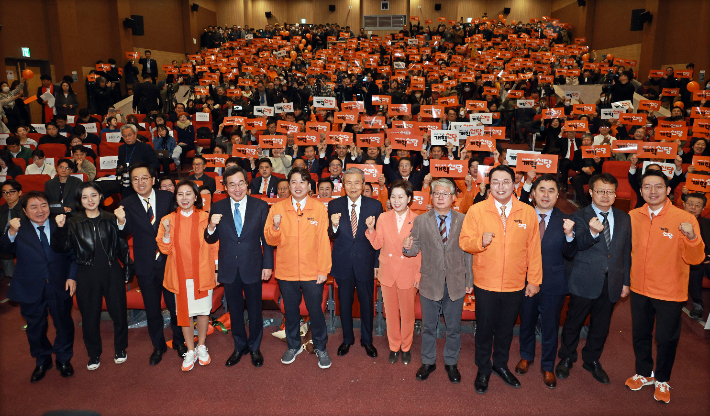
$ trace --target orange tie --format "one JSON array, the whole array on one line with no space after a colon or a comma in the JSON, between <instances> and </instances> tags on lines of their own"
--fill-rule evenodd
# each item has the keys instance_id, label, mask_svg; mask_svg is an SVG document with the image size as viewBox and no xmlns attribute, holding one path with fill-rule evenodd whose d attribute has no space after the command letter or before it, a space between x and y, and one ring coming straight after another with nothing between
<instances>
[{"instance_id":1,"label":"orange tie","mask_svg":"<svg viewBox=\"0 0 710 416\"><path fill-rule=\"evenodd\" d=\"M507 207L503 206L501 208L501 218L504 230L504 234L506 230L507 217L505 212L506 208Z\"/></svg>"},{"instance_id":2,"label":"orange tie","mask_svg":"<svg viewBox=\"0 0 710 416\"><path fill-rule=\"evenodd\" d=\"M301 207L300 209L300 204L299 204L296 212L298 217L301 217L303 215L302 212Z\"/></svg>"}]
</instances>

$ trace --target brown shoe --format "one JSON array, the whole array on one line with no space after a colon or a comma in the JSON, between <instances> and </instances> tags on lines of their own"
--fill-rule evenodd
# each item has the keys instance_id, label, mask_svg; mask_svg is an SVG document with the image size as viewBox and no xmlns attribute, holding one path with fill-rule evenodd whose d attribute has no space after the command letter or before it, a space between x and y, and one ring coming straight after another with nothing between
<instances>
[{"instance_id":1,"label":"brown shoe","mask_svg":"<svg viewBox=\"0 0 710 416\"><path fill-rule=\"evenodd\" d=\"M517 365L515 369L515 373L521 375L523 375L527 373L530 367L533 363L533 361L529 361L524 359L521 359Z\"/></svg>"},{"instance_id":2,"label":"brown shoe","mask_svg":"<svg viewBox=\"0 0 710 416\"><path fill-rule=\"evenodd\" d=\"M546 387L551 388L551 389L556 387L556 378L554 372L542 371L543 377L543 381Z\"/></svg>"}]
</instances>

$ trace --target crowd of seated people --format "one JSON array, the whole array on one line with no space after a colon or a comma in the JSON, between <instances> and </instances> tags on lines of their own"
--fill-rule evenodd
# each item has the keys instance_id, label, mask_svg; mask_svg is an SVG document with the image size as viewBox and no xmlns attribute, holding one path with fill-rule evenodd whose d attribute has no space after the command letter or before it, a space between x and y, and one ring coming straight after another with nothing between
<instances>
[{"instance_id":1,"label":"crowd of seated people","mask_svg":"<svg viewBox=\"0 0 710 416\"><path fill-rule=\"evenodd\" d=\"M38 95L50 91L64 108L49 118L48 103L42 99L42 124L23 118L22 84L0 96L5 117L5 148L0 151L0 175L6 178L2 196L9 209L5 248L13 245L20 226L13 219L42 224L50 213L59 215L50 246L58 252L82 252L84 223L106 228L110 246L96 262L128 261L120 249L128 236L144 258L134 258L154 349L149 364L157 365L168 347L158 331L161 293L173 317L173 343L187 371L210 362L204 337L214 288L222 283L228 303L244 307L259 325L261 310L254 299L274 271L284 299L288 349L281 362L289 365L302 350L295 335L301 293L308 308L319 367L331 366L319 297L332 265L343 305L353 304L352 293L365 296L375 276L354 263L347 271L336 265L336 246L344 240L362 249L362 264L373 265L377 249L384 276L377 277L384 289L391 362L410 362L413 296L424 284L428 248L404 238L417 228L414 217L431 215L443 237L454 231L451 218L465 218L460 255L473 254L473 278L464 288L504 293L476 284L476 263L515 223L506 205L532 216L534 227L543 233L557 197L568 199L581 210L556 226L569 253L591 249L574 236L582 231L607 244L622 233L606 236L613 221L624 222L630 209L654 206L680 219L683 243L694 247L706 237L707 195L693 179L706 174L710 125L709 85L699 86L692 66L638 75L624 58L597 54L575 41L566 23L535 18L528 23L484 18L424 26L417 24L390 36L372 36L333 24L206 28L200 39L201 50L165 67L167 78L158 82L158 66L148 50L140 61L144 87L132 60L123 68L88 80L90 103L78 103L66 76L58 86L45 74ZM112 283L84 290L81 284L96 272L89 259L63 278L79 298L91 371L99 368L100 342L94 333L96 300L124 277L117 269L101 277ZM633 267L614 289L603 284L611 299L628 295L629 285L638 298L684 303L690 292L693 318L703 318L702 285L705 270L687 257L673 267L687 296L635 290ZM242 253L232 246L244 236L245 246L265 247L252 266L239 264L214 280L203 260ZM262 362L259 329L250 325L248 338L244 327L234 328L235 351L226 364L232 367L248 352L257 368ZM510 386L520 385L502 362L489 363L482 350L476 389L485 393L491 371L497 372ZM114 108L121 80L141 97L128 115ZM599 85L599 99L590 104L558 93L576 85ZM601 325L598 349L584 358L598 381L609 382L598 361L608 327ZM21 211L15 209L25 176L48 175L41 194L26 189ZM115 320L115 363L126 361L125 321ZM510 304L526 307L522 296L535 297L540 283L524 288L505 272L519 296ZM627 385L634 390L653 383L644 363ZM668 360L656 383L658 400L667 401ZM498 236L479 228L491 216L504 212ZM575 342L565 344L568 353L553 372L566 379ZM526 151L546 158L554 168L538 162L531 168L520 161ZM38 356L33 381L41 379L52 361ZM125 295L111 294L111 317L125 307ZM346 323L338 355L346 355L353 340ZM316 230L299 241L302 215ZM184 103L173 90L198 83ZM199 335L197 346L183 329L192 325L195 316ZM403 260L388 268L382 265L384 251ZM435 364L425 361L416 378L425 380ZM454 360L446 368L452 383L460 379ZM70 374L67 357L56 357L62 375ZM363 335L361 343L374 358L370 325L370 337ZM481 309L497 307L489 292ZM668 355L678 340L668 338L663 347ZM641 218L632 217L627 230L645 224ZM464 232L473 232L478 241L464 243ZM562 293L588 298L565 285ZM386 274L412 273L403 281ZM545 385L554 388L554 376L545 375ZM609 211L615 200L627 209ZM491 321L484 328L511 326ZM654 192L668 189L659 203ZM24 214L32 203L38 207L31 215ZM515 371L524 375L528 362ZM463 297L463 281L455 296Z\"/></svg>"}]
</instances>

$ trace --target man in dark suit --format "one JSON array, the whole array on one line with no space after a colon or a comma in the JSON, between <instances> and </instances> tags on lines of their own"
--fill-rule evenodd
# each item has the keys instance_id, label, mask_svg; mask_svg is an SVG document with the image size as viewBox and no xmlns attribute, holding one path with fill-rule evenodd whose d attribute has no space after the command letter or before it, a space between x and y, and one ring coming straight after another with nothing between
<instances>
[{"instance_id":1,"label":"man in dark suit","mask_svg":"<svg viewBox=\"0 0 710 416\"><path fill-rule=\"evenodd\" d=\"M251 194L254 195L258 194L273 198L277 196L277 187L278 179L272 175L272 171L273 167L270 158L263 158L258 161L258 171L260 176L255 177L251 182L250 187Z\"/></svg>"},{"instance_id":2,"label":"man in dark suit","mask_svg":"<svg viewBox=\"0 0 710 416\"><path fill-rule=\"evenodd\" d=\"M151 77L148 75L144 75L143 83L137 84L134 89L133 103L133 107L139 114L147 114L153 111L161 108L160 95L160 88L151 81Z\"/></svg>"},{"instance_id":3,"label":"man in dark suit","mask_svg":"<svg viewBox=\"0 0 710 416\"><path fill-rule=\"evenodd\" d=\"M125 124L121 129L121 134L125 144L119 146L117 164L117 171L123 169L129 169L134 164L141 163L145 163L153 169L157 171L160 167L160 163L153 148L149 145L137 140L137 127L131 124ZM130 186L130 181L124 181L121 191L123 199L134 193L134 188Z\"/></svg>"},{"instance_id":4,"label":"man in dark suit","mask_svg":"<svg viewBox=\"0 0 710 416\"><path fill-rule=\"evenodd\" d=\"M316 152L316 146L310 145L304 147L303 154L303 158L306 164L306 169L311 173L315 173L320 176L322 170L324 166L321 166L318 156Z\"/></svg>"},{"instance_id":5,"label":"man in dark suit","mask_svg":"<svg viewBox=\"0 0 710 416\"><path fill-rule=\"evenodd\" d=\"M572 258L576 252L576 243L573 232L574 223L555 206L559 193L559 187L555 175L545 174L536 179L532 186L532 196L539 223L543 272L543 278L539 293L532 297L524 297L520 310L520 351L521 359L515 369L517 374L526 374L534 360L536 344L536 328L539 316L541 323L542 339L541 366L544 384L550 388L556 387L556 379L554 373L555 356L557 351L560 314L568 290L565 269L565 258ZM521 201L526 203L530 200L521 196Z\"/></svg>"},{"instance_id":6,"label":"man in dark suit","mask_svg":"<svg viewBox=\"0 0 710 416\"><path fill-rule=\"evenodd\" d=\"M210 224L205 232L204 238L210 245L220 241L218 282L223 284L231 318L235 349L226 362L227 367L235 366L248 351L251 356L252 364L256 367L263 366L263 357L259 350L263 334L262 305L262 282L271 279L274 259L273 247L266 244L264 237L265 224L269 211L268 203L247 195L247 172L239 166L231 166L224 172L223 179L229 198L219 201L212 205ZM245 302L247 307L249 323L249 335L247 339L243 316Z\"/></svg>"},{"instance_id":7,"label":"man in dark suit","mask_svg":"<svg viewBox=\"0 0 710 416\"><path fill-rule=\"evenodd\" d=\"M582 350L583 368L591 372L595 379L604 384L609 384L609 378L599 362L609 330L612 312L616 302L630 293L631 233L631 224L629 215L613 207L618 181L612 174L603 173L592 177L589 184L593 204L573 214L574 232L578 250L574 260L568 283L570 294L569 307L566 320L563 327L561 344L558 354L560 361L554 370L557 378L566 379L577 358L577 347L581 331L587 316L592 315L586 342Z\"/></svg>"},{"instance_id":8,"label":"man in dark suit","mask_svg":"<svg viewBox=\"0 0 710 416\"><path fill-rule=\"evenodd\" d=\"M161 303L161 294L170 313L173 336L173 348L176 349L180 358L187 352L181 327L177 326L175 295L162 286L165 272L166 256L159 252L156 240L159 224L163 217L172 211L174 195L170 192L153 189L155 182L155 169L144 163L135 163L130 166L130 179L134 193L123 200L116 213L119 218L125 216L125 224L118 224L120 237L127 238L133 235L134 261L138 283L144 303L149 334L154 348L149 361L151 366L158 364L167 350L167 346L163 332L163 321Z\"/></svg>"},{"instance_id":9,"label":"man in dark suit","mask_svg":"<svg viewBox=\"0 0 710 416\"><path fill-rule=\"evenodd\" d=\"M76 189L82 184L82 180L72 176L71 173L74 167L74 163L69 159L60 159L56 164L57 175L45 183L44 191L49 199L51 213L55 215L60 214L70 214L76 211L77 202L75 199Z\"/></svg>"},{"instance_id":10,"label":"man in dark suit","mask_svg":"<svg viewBox=\"0 0 710 416\"><path fill-rule=\"evenodd\" d=\"M139 64L143 65L141 72L143 78L151 78L154 84L158 76L158 68L156 60L150 58L152 53L149 49L144 52L145 57L139 59Z\"/></svg>"},{"instance_id":11,"label":"man in dark suit","mask_svg":"<svg viewBox=\"0 0 710 416\"><path fill-rule=\"evenodd\" d=\"M422 275L419 284L422 318L422 365L416 373L416 380L425 380L436 368L436 334L440 316L444 315L446 327L446 341L444 349L444 358L445 368L450 382L457 384L461 382L461 375L457 367L461 344L460 327L465 295L473 292L472 255L462 250L458 244L462 226L465 215L452 209L456 196L454 183L447 179L439 179L431 183L431 192L433 209L415 218L411 235L403 241L404 256L412 257L421 251L422 255Z\"/></svg>"},{"instance_id":12,"label":"man in dark suit","mask_svg":"<svg viewBox=\"0 0 710 416\"><path fill-rule=\"evenodd\" d=\"M37 363L30 380L33 383L39 381L45 376L46 371L52 368L52 354L56 354L56 365L63 377L71 377L74 372L70 361L73 355L74 325L71 315L72 297L76 288L75 276L77 267L73 260L73 255L55 253L50 246L50 237L56 226L53 221L49 221L50 210L47 195L37 191L31 191L22 197L21 204L27 219L14 218L9 221L9 226L0 239L0 252L17 256L16 274L8 291L8 296L11 300L20 304L20 313L27 323L26 332L30 346L30 351ZM51 316L56 332L54 346L47 337L47 311Z\"/></svg>"},{"instance_id":13,"label":"man in dark suit","mask_svg":"<svg viewBox=\"0 0 710 416\"><path fill-rule=\"evenodd\" d=\"M257 106L268 106L273 107L276 101L276 97L272 90L267 90L264 85L263 81L257 81L257 87L252 96L250 104L252 107Z\"/></svg>"},{"instance_id":14,"label":"man in dark suit","mask_svg":"<svg viewBox=\"0 0 710 416\"><path fill-rule=\"evenodd\" d=\"M584 185L588 184L590 178L594 175L602 172L603 159L598 157L592 158L583 158L581 150L575 150L575 157L571 168L578 173L570 180L575 190L577 201L583 207L589 205L589 199L584 191ZM591 146L593 143L593 137L590 133L585 133L582 138L582 146Z\"/></svg>"},{"instance_id":15,"label":"man in dark suit","mask_svg":"<svg viewBox=\"0 0 710 416\"><path fill-rule=\"evenodd\" d=\"M692 214L697 218L702 240L706 242L705 247L706 260L700 264L690 266L689 282L688 293L692 300L693 304L690 313L690 317L696 319L702 319L703 315L702 284L704 276L710 276L710 219L700 216L705 208L707 201L705 194L701 193L684 194L684 210ZM2 207L0 207L0 220L2 217ZM3 186L3 191L5 190L5 186Z\"/></svg>"},{"instance_id":16,"label":"man in dark suit","mask_svg":"<svg viewBox=\"0 0 710 416\"><path fill-rule=\"evenodd\" d=\"M344 174L343 184L347 196L334 199L328 205L328 212L330 220L329 235L333 243L332 253L333 265L330 273L337 283L343 333L343 341L337 352L338 356L346 355L354 342L352 309L356 290L360 305L361 327L361 343L369 357L377 357L377 351L373 345L374 287L375 268L379 267L378 251L374 249L365 235L368 221L376 221L382 211L382 206L377 200L361 196L365 183L365 175L359 168L350 168ZM339 227L342 218L345 227Z\"/></svg>"},{"instance_id":17,"label":"man in dark suit","mask_svg":"<svg viewBox=\"0 0 710 416\"><path fill-rule=\"evenodd\" d=\"M201 181L203 185L207 187L213 195L216 191L216 183L215 179L208 175L204 174L206 163L207 163L205 158L199 155L194 157L192 167L193 165L193 173L189 175L187 179L195 181Z\"/></svg>"},{"instance_id":18,"label":"man in dark suit","mask_svg":"<svg viewBox=\"0 0 710 416\"><path fill-rule=\"evenodd\" d=\"M423 165L421 171L413 171L413 167L412 160L408 157L404 157L400 158L396 168L391 167L393 162L390 157L392 149L389 145L385 151L385 155L383 167L383 172L389 184L400 179L409 181L413 186L415 191L421 191L424 177L429 173L429 163L428 156L424 150L422 153L423 159Z\"/></svg>"},{"instance_id":19,"label":"man in dark suit","mask_svg":"<svg viewBox=\"0 0 710 416\"><path fill-rule=\"evenodd\" d=\"M6 232L9 228L9 222L14 218L26 219L20 203L20 198L22 195L22 187L20 183L12 179L8 179L1 185L2 194L5 204L0 205L0 223L3 227L2 232ZM13 276L15 268L15 256L12 254L0 254L0 262L5 276L10 278Z\"/></svg>"}]
</instances>

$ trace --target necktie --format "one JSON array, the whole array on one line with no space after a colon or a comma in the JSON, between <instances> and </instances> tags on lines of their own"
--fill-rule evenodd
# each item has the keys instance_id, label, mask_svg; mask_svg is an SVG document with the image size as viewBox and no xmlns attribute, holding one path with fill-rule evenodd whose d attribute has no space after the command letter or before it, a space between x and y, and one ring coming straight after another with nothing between
<instances>
[{"instance_id":1,"label":"necktie","mask_svg":"<svg viewBox=\"0 0 710 416\"><path fill-rule=\"evenodd\" d=\"M507 217L505 212L506 208L507 207L503 206L501 208L501 219L504 230L504 234L506 230L506 227Z\"/></svg>"},{"instance_id":2,"label":"necktie","mask_svg":"<svg viewBox=\"0 0 710 416\"><path fill-rule=\"evenodd\" d=\"M313 160L308 160L308 169L310 172L313 162Z\"/></svg>"},{"instance_id":3,"label":"necktie","mask_svg":"<svg viewBox=\"0 0 710 416\"><path fill-rule=\"evenodd\" d=\"M268 180L267 179L262 177L262 185L259 193L263 195L267 194L266 193L268 182Z\"/></svg>"},{"instance_id":4,"label":"necktie","mask_svg":"<svg viewBox=\"0 0 710 416\"><path fill-rule=\"evenodd\" d=\"M353 237L357 236L356 235L357 229L357 224L356 205L355 203L352 204L351 217L351 224Z\"/></svg>"},{"instance_id":5,"label":"necktie","mask_svg":"<svg viewBox=\"0 0 710 416\"><path fill-rule=\"evenodd\" d=\"M542 242L542 240L544 236L544 234L546 230L546 226L545 222L546 214L540 214L540 219L539 226L540 238Z\"/></svg>"},{"instance_id":6,"label":"necktie","mask_svg":"<svg viewBox=\"0 0 710 416\"><path fill-rule=\"evenodd\" d=\"M438 217L440 221L439 230L442 241L442 242L445 246L447 242L447 232L446 223L445 221L447 216L443 215L438 215Z\"/></svg>"},{"instance_id":7,"label":"necktie","mask_svg":"<svg viewBox=\"0 0 710 416\"><path fill-rule=\"evenodd\" d=\"M575 146L574 139L570 139L569 146L569 160L574 160L575 154Z\"/></svg>"},{"instance_id":8,"label":"necktie","mask_svg":"<svg viewBox=\"0 0 710 416\"><path fill-rule=\"evenodd\" d=\"M301 204L297 204L297 208L296 212L298 217L300 217L303 215L300 205Z\"/></svg>"},{"instance_id":9,"label":"necktie","mask_svg":"<svg viewBox=\"0 0 710 416\"><path fill-rule=\"evenodd\" d=\"M150 203L149 200L144 198L145 203L146 201L147 213L148 214L151 224L151 225L155 225L155 217L154 212Z\"/></svg>"},{"instance_id":10,"label":"necktie","mask_svg":"<svg viewBox=\"0 0 710 416\"><path fill-rule=\"evenodd\" d=\"M234 222L236 231L239 237L241 235L242 227L243 227L241 215L239 209L239 203L238 201L235 205L233 216L234 216Z\"/></svg>"},{"instance_id":11,"label":"necktie","mask_svg":"<svg viewBox=\"0 0 710 416\"><path fill-rule=\"evenodd\" d=\"M604 217L602 224L604 228L602 232L603 235L606 242L607 248L609 248L611 240L611 236L609 223L608 218L609 212L603 212L599 213Z\"/></svg>"},{"instance_id":12,"label":"necktie","mask_svg":"<svg viewBox=\"0 0 710 416\"><path fill-rule=\"evenodd\" d=\"M37 228L39 232L39 238L45 253L48 261L51 259L51 252L52 252L47 236L44 231L45 227L46 226L38 226Z\"/></svg>"}]
</instances>

